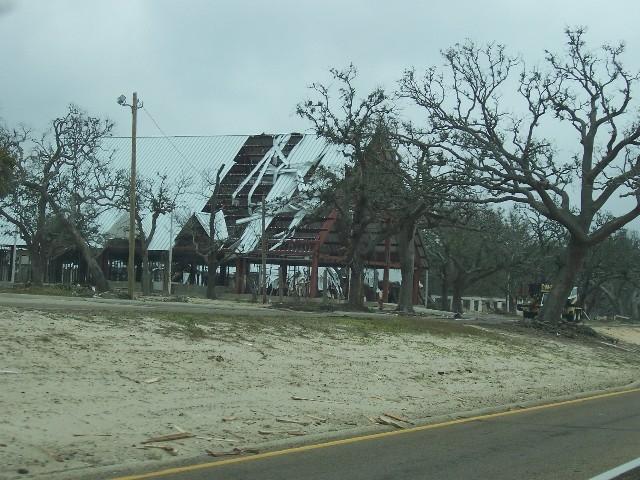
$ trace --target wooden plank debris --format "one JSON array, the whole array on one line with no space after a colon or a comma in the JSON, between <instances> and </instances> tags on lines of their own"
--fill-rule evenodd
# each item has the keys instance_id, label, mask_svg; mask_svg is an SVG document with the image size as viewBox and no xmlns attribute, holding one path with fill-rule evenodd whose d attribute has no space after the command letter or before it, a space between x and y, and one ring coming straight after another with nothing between
<instances>
[{"instance_id":1,"label":"wooden plank debris","mask_svg":"<svg viewBox=\"0 0 640 480\"><path fill-rule=\"evenodd\" d=\"M172 455L177 455L177 451L173 446L167 445L146 445L137 448L147 449L150 448L155 448L160 449Z\"/></svg>"},{"instance_id":2,"label":"wooden plank debris","mask_svg":"<svg viewBox=\"0 0 640 480\"><path fill-rule=\"evenodd\" d=\"M326 418L319 417L308 414L305 415L305 416L312 419L313 420L317 423L323 423L327 422L328 419Z\"/></svg>"},{"instance_id":3,"label":"wooden plank debris","mask_svg":"<svg viewBox=\"0 0 640 480\"><path fill-rule=\"evenodd\" d=\"M304 426L308 426L311 422L302 421L290 419L280 418L276 418L276 421L282 423L287 423L296 424Z\"/></svg>"},{"instance_id":4,"label":"wooden plank debris","mask_svg":"<svg viewBox=\"0 0 640 480\"><path fill-rule=\"evenodd\" d=\"M406 423L413 425L415 423L406 418L396 415L386 412L385 411L384 415L398 421Z\"/></svg>"},{"instance_id":5,"label":"wooden plank debris","mask_svg":"<svg viewBox=\"0 0 640 480\"><path fill-rule=\"evenodd\" d=\"M258 449L249 448L243 449L237 447L229 451L218 452L206 449L207 454L214 457L228 456L248 454L255 454L260 453Z\"/></svg>"},{"instance_id":6,"label":"wooden plank debris","mask_svg":"<svg viewBox=\"0 0 640 480\"><path fill-rule=\"evenodd\" d=\"M189 432L179 432L177 433L169 434L150 438L140 443L142 444L155 443L160 442L171 441L189 438L196 436Z\"/></svg>"},{"instance_id":7,"label":"wooden plank debris","mask_svg":"<svg viewBox=\"0 0 640 480\"><path fill-rule=\"evenodd\" d=\"M402 429L406 428L406 426L400 422L392 418L385 415L381 415L377 417L376 418L376 422L385 425L390 425L400 429Z\"/></svg>"}]
</instances>

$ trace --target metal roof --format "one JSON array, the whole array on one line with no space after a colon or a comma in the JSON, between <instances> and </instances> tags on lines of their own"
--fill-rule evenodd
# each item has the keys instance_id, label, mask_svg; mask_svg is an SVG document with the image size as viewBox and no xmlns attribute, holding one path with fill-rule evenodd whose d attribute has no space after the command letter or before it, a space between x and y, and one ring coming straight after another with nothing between
<instances>
[{"instance_id":1,"label":"metal roof","mask_svg":"<svg viewBox=\"0 0 640 480\"><path fill-rule=\"evenodd\" d=\"M12 225L7 222L0 219L0 246L13 246L15 241L17 246L21 247L25 247L25 243L19 236L15 237L13 233L14 229L13 225Z\"/></svg>"},{"instance_id":2,"label":"metal roof","mask_svg":"<svg viewBox=\"0 0 640 480\"><path fill-rule=\"evenodd\" d=\"M158 175L166 175L169 183L176 183L185 176L191 180L188 189L179 199L180 206L174 218L188 218L192 213L200 212L207 201L210 192L204 189L204 172L213 173L224 164L223 177L231 167L235 157L249 136L233 135L217 136L137 137L136 153L137 175L151 177ZM104 140L105 155L112 155L112 165L114 169L129 169L131 158L131 139L127 137L111 137ZM158 218L155 234L148 250L168 250L171 241L170 236L171 225L170 215L163 215ZM122 221L123 212L114 209L104 213L100 218L101 229L106 233L108 238L122 237L122 229L113 229L114 225ZM147 233L152 225L148 211L143 220L143 227ZM176 221L174 225L174 238L181 227ZM128 225L123 231L128 233Z\"/></svg>"},{"instance_id":3,"label":"metal roof","mask_svg":"<svg viewBox=\"0 0 640 480\"><path fill-rule=\"evenodd\" d=\"M304 185L305 177L311 168L318 165L331 169L344 167L346 159L340 147L328 143L315 135L304 135L301 141L294 147L285 160L285 165L266 197L266 203L281 205L280 209L265 215L265 222L267 228L278 213L285 211L295 213L287 231L292 231L302 220L307 213L317 206L317 200L311 199L294 205L289 202L298 189ZM259 208L252 215L242 236L236 247L237 252L246 253L255 249L259 243L262 228L261 221L261 212Z\"/></svg>"},{"instance_id":4,"label":"metal roof","mask_svg":"<svg viewBox=\"0 0 640 480\"><path fill-rule=\"evenodd\" d=\"M245 135L209 136L137 137L137 174L139 178L166 175L169 184L175 184L183 178L189 178L188 190L179 199L179 209L174 213L173 238L178 234L183 223L194 214L207 230L208 214L202 212L211 192L211 187L205 185L204 174L209 172L213 177L220 166L225 165L221 176L222 180L234 164L237 154L250 137ZM282 207L274 215L267 215L267 227L276 214L287 211L295 216L289 227L290 231L318 204L315 200L290 202L297 190L304 189L305 177L313 166L321 165L330 169L343 168L346 160L341 147L329 144L314 134L305 134L285 158L280 150L291 134L274 135L274 146L263 158L264 167L256 180L261 183L265 176L275 180L266 198L267 202L277 202ZM109 137L104 139L102 153L106 159L110 156L112 169L129 169L131 158L131 137ZM128 212L111 208L99 216L98 223L105 239L126 238L128 234ZM251 251L256 247L260 239L261 225L261 213L258 208L244 222L246 227L242 236L236 245L236 251L243 253ZM171 215L163 215L158 218L155 234L149 246L150 251L167 251L173 242L171 235ZM0 222L0 244L13 244L13 234ZM223 213L218 212L216 220L219 236L227 238L227 230ZM143 228L147 233L151 227L150 211L143 215ZM281 167L276 176L272 177L274 170L268 164L272 159L281 163Z\"/></svg>"}]
</instances>

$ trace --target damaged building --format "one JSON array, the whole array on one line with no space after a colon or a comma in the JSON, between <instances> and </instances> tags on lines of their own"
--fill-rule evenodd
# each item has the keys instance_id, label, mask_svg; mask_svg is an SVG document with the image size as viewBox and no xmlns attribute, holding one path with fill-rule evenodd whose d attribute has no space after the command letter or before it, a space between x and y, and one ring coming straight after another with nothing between
<instances>
[{"instance_id":1,"label":"damaged building","mask_svg":"<svg viewBox=\"0 0 640 480\"><path fill-rule=\"evenodd\" d=\"M320 181L317 171L343 171L348 160L341 148L311 134L286 134L156 137L139 137L137 141L138 177L166 175L169 183L187 181L188 187L178 200L179 207L173 214L161 215L148 248L154 290L166 291L170 280L174 292L199 292L209 280L206 261L199 247L209 241L209 226L212 207L220 262L217 281L224 291L240 294L256 292L262 255L263 201L265 205L264 219L268 286L271 294L317 297L322 292L336 298L347 298L348 273L343 235L336 228L338 213L311 193ZM99 221L102 237L94 244L99 263L113 287L124 286L127 279L128 241L128 212L114 209L101 214ZM399 262L396 239L390 236L373 247L365 260L367 295L372 300L379 290L386 301L394 301L393 284L399 282ZM49 261L48 280L53 283L82 283L88 281L86 270L75 251L70 249ZM129 169L131 138L113 137L104 140L105 155L111 155L113 169ZM426 268L426 254L420 234L416 236L414 303L422 303ZM212 198L213 185L204 181L204 177L213 178L220 171L219 191L214 205ZM147 237L151 228L150 215L144 214L143 228ZM140 259L137 254L136 280L140 281ZM379 235L374 225L370 235Z\"/></svg>"}]
</instances>

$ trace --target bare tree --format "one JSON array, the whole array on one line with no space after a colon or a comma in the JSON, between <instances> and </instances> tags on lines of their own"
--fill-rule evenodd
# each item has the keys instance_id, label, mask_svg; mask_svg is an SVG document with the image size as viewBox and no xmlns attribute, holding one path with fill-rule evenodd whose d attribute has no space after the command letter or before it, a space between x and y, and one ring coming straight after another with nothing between
<instances>
[{"instance_id":1,"label":"bare tree","mask_svg":"<svg viewBox=\"0 0 640 480\"><path fill-rule=\"evenodd\" d=\"M109 207L116 196L122 179L122 173L111 168L109 154L102 149L102 141L112 130L111 122L87 115L75 106L71 105L66 115L53 121L51 131L39 137L33 137L26 131L19 134L16 141L23 147L28 141L30 149L16 157L15 178L11 192L0 204L0 215L15 226L26 243L31 257L32 280L34 284L42 284L44 276L48 248L47 241L47 227L54 220L63 227L87 264L89 272L99 291L109 290L108 283L94 256L94 251L89 242L98 239L97 219L102 212Z\"/></svg>"},{"instance_id":2,"label":"bare tree","mask_svg":"<svg viewBox=\"0 0 640 480\"><path fill-rule=\"evenodd\" d=\"M553 289L541 313L542 320L550 322L560 321L561 312L588 250L640 215L640 163L637 148L640 137L640 121L631 103L631 90L639 75L629 73L620 61L625 45L605 46L598 52L588 50L583 39L584 29L567 30L567 52L564 57L546 52L547 71L526 68L520 59L507 55L504 46L492 44L482 48L470 42L455 46L444 52L444 73L432 68L420 79L413 70L405 73L400 85L401 94L423 108L428 116L425 128L420 129L426 144L436 145L454 161L454 168L469 175L471 182L489 195L481 201L524 203L565 228L569 236L563 263L554 280ZM577 132L575 155L558 159L558 150L542 132L562 132L566 124ZM594 218L614 195L632 197L634 205L624 213L599 226L594 226ZM569 189L576 187L579 192L579 199L573 199ZM524 105L523 114L517 114L517 105ZM543 126L544 120L550 120L553 124Z\"/></svg>"},{"instance_id":3,"label":"bare tree","mask_svg":"<svg viewBox=\"0 0 640 480\"><path fill-rule=\"evenodd\" d=\"M180 198L185 192L191 179L183 174L175 181L169 181L167 174L158 173L152 177L145 177L139 176L136 181L137 185L136 227L142 261L141 287L143 295L149 295L152 290L152 278L149 259L149 247L156 234L158 220L161 216L173 213L178 207ZM129 199L125 188L123 188L123 195L118 198L116 204L117 208L124 210L129 210ZM127 179L124 186L128 185L129 180Z\"/></svg>"},{"instance_id":4,"label":"bare tree","mask_svg":"<svg viewBox=\"0 0 640 480\"><path fill-rule=\"evenodd\" d=\"M196 243L196 251L204 258L207 263L208 274L207 289L206 296L210 299L216 299L217 270L222 260L222 244L217 237L218 233L216 230L216 214L220 209L219 198L221 175L225 167L223 163L216 172L215 178L211 178L208 174L207 179L208 186L213 189L209 199L210 213L208 227L208 243L204 249L200 249Z\"/></svg>"},{"instance_id":5,"label":"bare tree","mask_svg":"<svg viewBox=\"0 0 640 480\"><path fill-rule=\"evenodd\" d=\"M12 184L14 180L14 171L16 163L15 153L11 150L14 150L10 144L4 145L5 142L10 143L10 135L6 135L4 132L0 131L0 198L6 195L10 192Z\"/></svg>"},{"instance_id":6,"label":"bare tree","mask_svg":"<svg viewBox=\"0 0 640 480\"><path fill-rule=\"evenodd\" d=\"M310 86L318 98L300 103L297 107L297 114L312 123L316 134L331 143L344 147L344 153L349 160L349 164L345 170L344 175L333 172L325 172L327 191L334 191L332 206L338 209L341 230L348 233L346 257L351 271L349 290L349 303L356 308L362 307L364 298L363 283L364 263L366 252L370 249L371 239L369 235L370 226L376 221L381 221L380 215L373 204L376 197L380 197L379 186L383 184L383 178L376 176L374 157L382 153L373 149L372 141L380 126L385 124L393 112L393 108L381 87L375 89L363 98L358 97L354 83L357 74L355 66L351 66L344 70L330 69L332 75L339 85L335 93L330 87L317 83ZM332 105L333 95L337 98L337 106ZM324 201L331 200L325 195Z\"/></svg>"},{"instance_id":7,"label":"bare tree","mask_svg":"<svg viewBox=\"0 0 640 480\"><path fill-rule=\"evenodd\" d=\"M395 132L393 136L398 144L394 147L393 155L387 155L384 162L385 176L385 194L387 201L383 208L388 222L388 234L393 234L397 237L402 280L399 294L397 310L404 312L413 312L412 302L415 264L415 238L419 231L423 231L455 220L461 209L459 205L448 202L449 196L459 189L451 181L451 172L442 156L402 133Z\"/></svg>"}]
</instances>

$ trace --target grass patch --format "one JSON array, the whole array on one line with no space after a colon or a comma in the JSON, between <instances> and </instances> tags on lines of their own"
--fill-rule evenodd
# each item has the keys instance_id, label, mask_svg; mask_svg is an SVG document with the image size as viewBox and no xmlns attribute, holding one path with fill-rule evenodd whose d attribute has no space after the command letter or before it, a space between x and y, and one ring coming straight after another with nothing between
<instances>
[{"instance_id":1,"label":"grass patch","mask_svg":"<svg viewBox=\"0 0 640 480\"><path fill-rule=\"evenodd\" d=\"M480 330L460 324L421 317L353 317L348 315L337 317L280 316L250 317L240 314L234 316L199 313L155 312L136 313L123 313L105 312L102 316L115 325L129 324L134 325L141 320L158 322L159 331L165 334L184 336L196 340L213 336L206 327L219 331L221 336L245 334L256 332L295 336L299 335L318 334L338 340L345 336L359 338L364 341L372 341L376 334L398 335L403 334L428 334L441 337L458 336L469 336L504 342L504 338L496 333Z\"/></svg>"},{"instance_id":2,"label":"grass patch","mask_svg":"<svg viewBox=\"0 0 640 480\"><path fill-rule=\"evenodd\" d=\"M172 321L160 326L159 333L167 335L180 336L186 337L192 340L201 340L209 337L209 334L202 328L198 325L196 319L186 319L180 322Z\"/></svg>"},{"instance_id":3,"label":"grass patch","mask_svg":"<svg viewBox=\"0 0 640 480\"><path fill-rule=\"evenodd\" d=\"M76 338L74 335L68 332L53 332L55 333L44 334L34 337L34 340L40 342L47 343L51 342L56 339L65 340L75 340Z\"/></svg>"}]
</instances>

